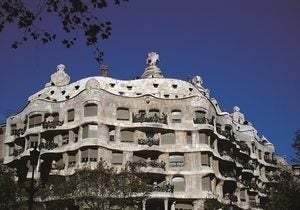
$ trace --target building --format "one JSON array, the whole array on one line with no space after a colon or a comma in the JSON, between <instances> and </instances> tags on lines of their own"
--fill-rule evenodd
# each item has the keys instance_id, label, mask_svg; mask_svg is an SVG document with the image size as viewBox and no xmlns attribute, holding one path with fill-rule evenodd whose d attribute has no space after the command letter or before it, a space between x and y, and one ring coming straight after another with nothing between
<instances>
[{"instance_id":1,"label":"building","mask_svg":"<svg viewBox=\"0 0 300 210\"><path fill-rule=\"evenodd\" d=\"M209 96L209 91L202 86L202 79L198 76L186 81L176 79L164 78L162 72L157 65L159 55L155 53L148 53L147 66L141 77L135 80L123 81L108 77L108 68L102 68L102 76L90 77L71 83L63 65L58 65L57 70L43 89L29 97L26 107L18 113L7 118L5 133L5 154L4 163L12 167L19 167L19 161L27 161L31 150L35 147L39 147L41 152L40 159L53 162L51 173L66 176L73 174L76 168L88 166L94 167L101 158L109 164L118 168L124 166L127 161L132 161L142 165L141 170L148 174L154 187L154 191L146 202L144 209L175 209L196 210L203 209L203 204L205 200L213 198L224 204L231 204L243 209L260 209L266 196L265 191L266 183L270 182L270 177L276 169L276 162L273 157L274 153L274 146L264 137L259 137L256 130L250 122L246 121L244 116L238 107L234 107L233 113L222 112L217 101Z\"/></svg>"}]
</instances>

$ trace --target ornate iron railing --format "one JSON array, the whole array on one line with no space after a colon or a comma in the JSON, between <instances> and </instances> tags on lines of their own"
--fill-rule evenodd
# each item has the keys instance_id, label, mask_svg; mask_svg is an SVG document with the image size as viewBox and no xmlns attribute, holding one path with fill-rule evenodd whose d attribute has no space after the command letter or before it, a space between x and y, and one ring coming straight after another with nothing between
<instances>
[{"instance_id":1,"label":"ornate iron railing","mask_svg":"<svg viewBox=\"0 0 300 210\"><path fill-rule=\"evenodd\" d=\"M152 187L153 192L166 192L173 193L174 191L174 185L168 182L164 182L166 181L163 182L158 184L156 183L153 184Z\"/></svg>"},{"instance_id":2,"label":"ornate iron railing","mask_svg":"<svg viewBox=\"0 0 300 210\"><path fill-rule=\"evenodd\" d=\"M249 155L250 153L250 149L246 143L241 141L240 141L235 142L239 145L241 150L248 153Z\"/></svg>"},{"instance_id":3,"label":"ornate iron railing","mask_svg":"<svg viewBox=\"0 0 300 210\"><path fill-rule=\"evenodd\" d=\"M46 121L42 122L42 125L43 129L54 129L58 126L62 126L64 123L64 121L55 120L53 121Z\"/></svg>"},{"instance_id":4,"label":"ornate iron railing","mask_svg":"<svg viewBox=\"0 0 300 210\"><path fill-rule=\"evenodd\" d=\"M208 119L210 118L202 117L196 117L198 118L193 118L194 125L195 124L207 124L214 125L214 118Z\"/></svg>"},{"instance_id":5,"label":"ornate iron railing","mask_svg":"<svg viewBox=\"0 0 300 210\"><path fill-rule=\"evenodd\" d=\"M138 139L138 144L145 145L147 145L151 147L151 146L155 145L159 145L159 139L156 139L154 138L149 137L145 139Z\"/></svg>"},{"instance_id":6,"label":"ornate iron railing","mask_svg":"<svg viewBox=\"0 0 300 210\"><path fill-rule=\"evenodd\" d=\"M45 143L41 142L39 145L39 149L43 149L52 150L56 148L57 146L58 148L58 144L56 143L52 140L49 140Z\"/></svg>"},{"instance_id":7,"label":"ornate iron railing","mask_svg":"<svg viewBox=\"0 0 300 210\"><path fill-rule=\"evenodd\" d=\"M12 135L19 137L19 136L24 134L26 130L26 125L24 128L12 130L11 132L11 136Z\"/></svg>"},{"instance_id":8,"label":"ornate iron railing","mask_svg":"<svg viewBox=\"0 0 300 210\"><path fill-rule=\"evenodd\" d=\"M159 117L156 113L152 115L150 114L143 113L139 113L135 114L133 112L132 117L132 121L135 123L141 122L139 123L147 122L160 123L164 124L168 124L167 119L167 114L163 113Z\"/></svg>"},{"instance_id":9,"label":"ornate iron railing","mask_svg":"<svg viewBox=\"0 0 300 210\"><path fill-rule=\"evenodd\" d=\"M159 162L156 160L140 160L136 162L134 162L130 163L134 165L132 166L141 167L145 167L160 168L164 170L165 170L165 165L166 165L164 161Z\"/></svg>"}]
</instances>

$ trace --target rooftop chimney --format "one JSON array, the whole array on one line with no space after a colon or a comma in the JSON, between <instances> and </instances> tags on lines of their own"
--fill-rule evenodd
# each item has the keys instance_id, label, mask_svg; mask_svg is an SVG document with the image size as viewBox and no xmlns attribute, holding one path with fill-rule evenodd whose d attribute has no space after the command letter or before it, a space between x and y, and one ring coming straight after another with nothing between
<instances>
[{"instance_id":1,"label":"rooftop chimney","mask_svg":"<svg viewBox=\"0 0 300 210\"><path fill-rule=\"evenodd\" d=\"M108 76L108 70L109 72L108 65L102 65L101 68L101 76L106 77Z\"/></svg>"}]
</instances>

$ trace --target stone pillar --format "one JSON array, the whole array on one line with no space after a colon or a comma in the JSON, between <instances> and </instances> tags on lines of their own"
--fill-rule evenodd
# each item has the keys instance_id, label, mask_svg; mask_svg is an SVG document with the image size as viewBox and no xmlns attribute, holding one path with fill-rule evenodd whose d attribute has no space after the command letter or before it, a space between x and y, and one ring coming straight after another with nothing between
<instances>
[{"instance_id":1,"label":"stone pillar","mask_svg":"<svg viewBox=\"0 0 300 210\"><path fill-rule=\"evenodd\" d=\"M116 143L120 143L121 135L121 128L118 126L116 126L115 129L115 140L114 138L115 142Z\"/></svg>"},{"instance_id":2,"label":"stone pillar","mask_svg":"<svg viewBox=\"0 0 300 210\"><path fill-rule=\"evenodd\" d=\"M78 140L79 142L82 141L82 134L83 130L82 126L80 126L78 132Z\"/></svg>"},{"instance_id":3,"label":"stone pillar","mask_svg":"<svg viewBox=\"0 0 300 210\"><path fill-rule=\"evenodd\" d=\"M146 200L143 200L142 203L142 210L146 210Z\"/></svg>"},{"instance_id":4,"label":"stone pillar","mask_svg":"<svg viewBox=\"0 0 300 210\"><path fill-rule=\"evenodd\" d=\"M164 201L164 210L168 210L168 198L165 198Z\"/></svg>"},{"instance_id":5,"label":"stone pillar","mask_svg":"<svg viewBox=\"0 0 300 210\"><path fill-rule=\"evenodd\" d=\"M192 132L192 146L195 146L197 143L197 138L199 138L196 131Z\"/></svg>"}]
</instances>

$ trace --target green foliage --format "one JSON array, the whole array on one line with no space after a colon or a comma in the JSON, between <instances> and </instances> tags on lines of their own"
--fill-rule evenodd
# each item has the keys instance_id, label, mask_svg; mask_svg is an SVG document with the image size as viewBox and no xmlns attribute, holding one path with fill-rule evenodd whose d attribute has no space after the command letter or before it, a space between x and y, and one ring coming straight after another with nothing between
<instances>
[{"instance_id":1,"label":"green foliage","mask_svg":"<svg viewBox=\"0 0 300 210\"><path fill-rule=\"evenodd\" d=\"M22 38L12 44L12 48L16 48L28 41L28 39L36 40L45 44L49 43L55 40L57 36L57 32L50 31L47 27L42 27L45 25L44 20L51 21L53 22L58 20L60 27L57 31L64 32L64 38L61 39L61 43L67 48L70 48L77 40L78 32L81 32L86 42L87 46L93 46L95 50L94 52L96 60L100 63L103 59L103 53L98 46L101 40L109 38L112 30L111 22L106 20L100 20L99 15L102 9L106 8L108 5L108 0L91 0L87 1L81 0L72 0L60 1L56 0L34 1L10 0L0 0L0 32L8 25L16 26L23 34ZM129 1L127 0L114 0L114 4L118 5L123 1Z\"/></svg>"},{"instance_id":2,"label":"green foliage","mask_svg":"<svg viewBox=\"0 0 300 210\"><path fill-rule=\"evenodd\" d=\"M1 199L0 205L0 209L13 209L16 204L16 194L17 188L16 184L14 180L14 174L13 170L9 168L1 163L0 164L0 201Z\"/></svg>"},{"instance_id":3,"label":"green foliage","mask_svg":"<svg viewBox=\"0 0 300 210\"><path fill-rule=\"evenodd\" d=\"M46 200L50 198L53 205L63 200L70 202L71 201L83 207L93 209L100 209L107 210L116 207L119 209L131 208L132 209L140 209L143 201L149 194L150 190L143 178L136 168L127 164L125 168L119 171L112 167L108 166L102 159L94 170L88 167L77 170L75 174L67 178L68 179L58 180L62 177L50 178L49 183L44 190L39 192L41 199Z\"/></svg>"},{"instance_id":4,"label":"green foliage","mask_svg":"<svg viewBox=\"0 0 300 210\"><path fill-rule=\"evenodd\" d=\"M269 183L268 188L268 201L265 208L267 210L279 210L277 209L286 210L291 210L300 209L300 182L299 178L295 177L292 173L285 169L280 169L280 174L279 174L275 177L276 181L277 182L273 182Z\"/></svg>"}]
</instances>

